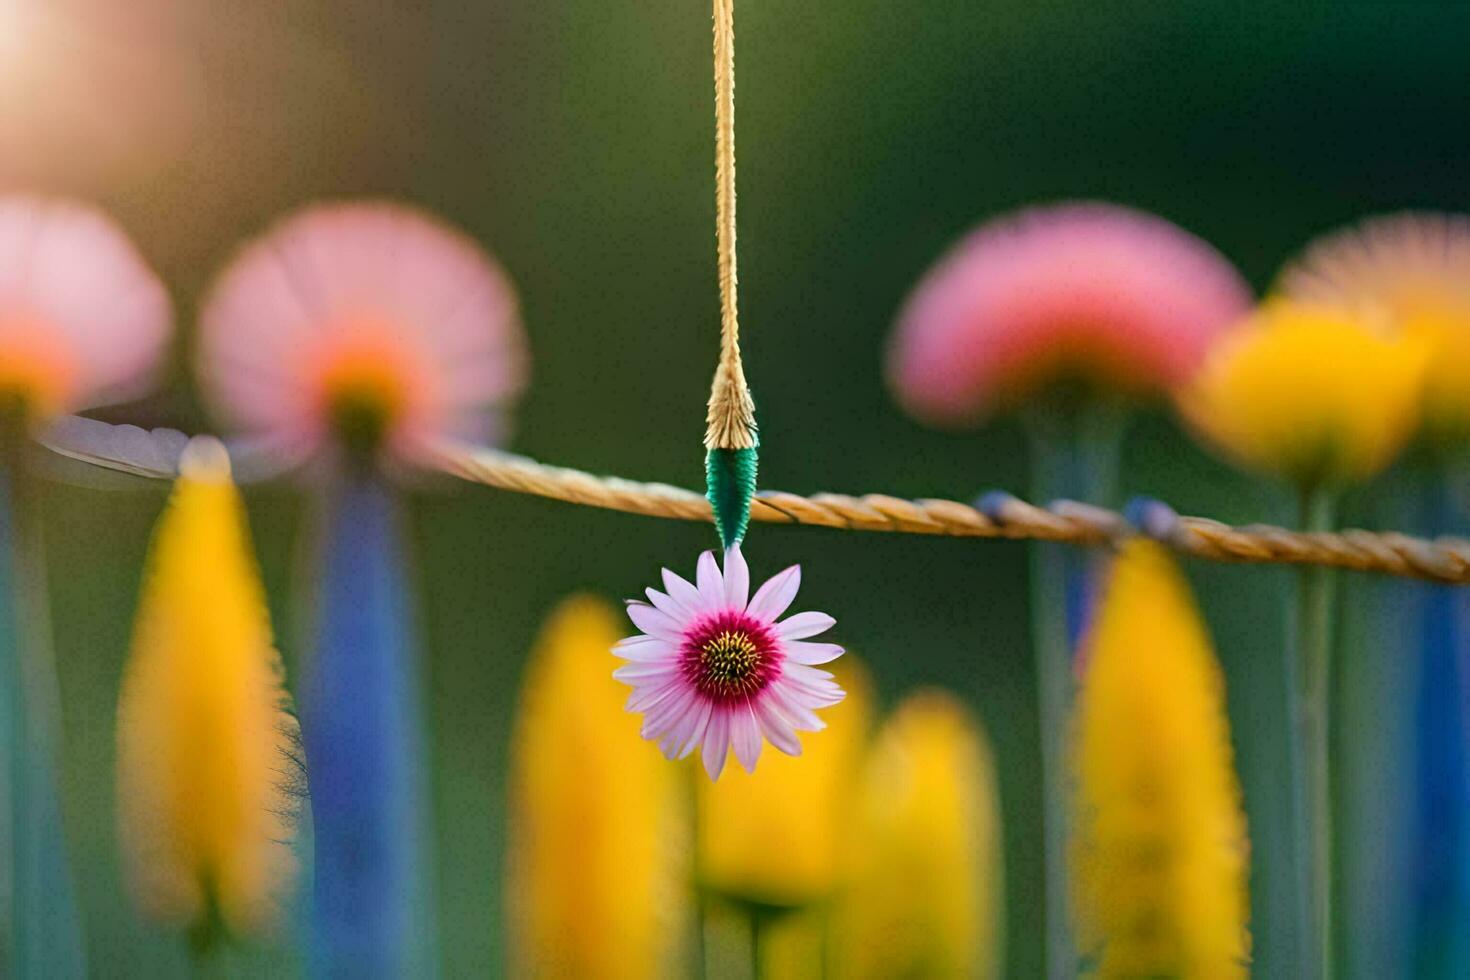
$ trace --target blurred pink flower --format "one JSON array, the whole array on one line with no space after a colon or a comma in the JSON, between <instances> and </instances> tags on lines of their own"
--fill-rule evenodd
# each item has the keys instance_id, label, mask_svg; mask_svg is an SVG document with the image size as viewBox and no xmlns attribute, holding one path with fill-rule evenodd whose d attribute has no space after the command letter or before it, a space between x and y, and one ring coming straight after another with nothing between
<instances>
[{"instance_id":1,"label":"blurred pink flower","mask_svg":"<svg viewBox=\"0 0 1470 980\"><path fill-rule=\"evenodd\" d=\"M244 249L219 278L203 307L199 366L207 393L228 421L294 461L318 451L331 437L349 438L344 427L357 422L373 425L374 442L395 458L410 461L437 438L491 441L500 434L503 410L524 384L528 366L513 288L506 276L470 238L420 211L398 204L370 202L315 205L288 217Z\"/></svg>"},{"instance_id":2,"label":"blurred pink flower","mask_svg":"<svg viewBox=\"0 0 1470 980\"><path fill-rule=\"evenodd\" d=\"M886 363L890 382L905 410L932 424L975 424L999 407L1020 402L1054 381L1075 380L1102 389L1144 395L1170 389L1186 380L1201 360L1212 337L1250 310L1251 292L1237 271L1210 245L1161 218L1124 207L1102 203L1070 203L1024 210L989 222L960 242L922 281L901 313Z\"/></svg>"},{"instance_id":3,"label":"blurred pink flower","mask_svg":"<svg viewBox=\"0 0 1470 980\"><path fill-rule=\"evenodd\" d=\"M172 328L171 304L164 288L124 233L104 214L81 203L27 196L0 197L0 391L19 399L33 416L44 417L141 395L152 380Z\"/></svg>"},{"instance_id":4,"label":"blurred pink flower","mask_svg":"<svg viewBox=\"0 0 1470 980\"><path fill-rule=\"evenodd\" d=\"M792 566L770 579L749 597L749 570L737 544L726 551L723 575L711 551L700 555L695 585L665 569L662 577L667 593L646 589L651 605L636 601L628 603L629 618L644 633L618 642L612 652L630 663L615 670L614 677L634 687L627 708L644 714L643 737L656 740L667 759L684 758L702 743L702 760L711 779L719 778L731 746L744 769L754 771L764 739L788 755L801 754L797 731L817 731L825 727L813 710L837 704L845 695L829 672L815 668L842 655L841 646L804 641L831 628L835 620L819 612L802 612L777 623L793 601L800 586L800 566Z\"/></svg>"}]
</instances>

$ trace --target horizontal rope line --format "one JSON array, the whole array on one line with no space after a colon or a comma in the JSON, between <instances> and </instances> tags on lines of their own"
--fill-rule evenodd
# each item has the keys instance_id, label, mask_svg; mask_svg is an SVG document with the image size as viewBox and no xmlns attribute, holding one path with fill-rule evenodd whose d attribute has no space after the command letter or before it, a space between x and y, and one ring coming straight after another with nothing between
<instances>
[{"instance_id":1,"label":"horizontal rope line","mask_svg":"<svg viewBox=\"0 0 1470 980\"><path fill-rule=\"evenodd\" d=\"M1143 533L1191 556L1214 561L1245 563L1314 564L1452 583L1470 583L1470 541L1450 537L1428 541L1393 532L1301 533L1267 525L1235 527L1202 518L1180 516L1160 501L1140 501L1126 515L1087 504L1061 500L1039 508L1006 493L990 493L975 505L936 499L907 500L880 494L853 496L826 493L808 496L765 490L752 501L752 519L769 523L816 525L851 530L966 537L1046 540L1086 546L1102 545L1123 534ZM440 468L466 480L516 492L649 516L708 522L713 518L705 496L684 488L595 475L491 449L444 441L429 451ZM177 458L190 437L174 430L110 424L71 416L41 436L44 446L86 471L93 467L151 479L173 479L177 473ZM245 483L280 475L279 461L247 442L229 446L238 477ZM71 481L76 473L55 473L53 477Z\"/></svg>"},{"instance_id":2,"label":"horizontal rope line","mask_svg":"<svg viewBox=\"0 0 1470 980\"><path fill-rule=\"evenodd\" d=\"M777 491L762 491L752 503L751 519L768 523L813 525L850 530L963 537L1043 540L1088 546L1105 544L1125 533L1143 533L1197 559L1237 563L1311 564L1452 583L1470 583L1470 541L1448 538L1430 541L1392 532L1303 533L1268 525L1232 526L1199 517L1180 516L1158 501L1141 501L1128 514L1063 499L1041 508L1004 493L989 494L975 506L944 499L908 500L881 494L851 496L826 492L805 496ZM712 522L711 506L702 494L684 488L596 475L490 449L442 442L431 451L441 468L466 480L506 490L646 516Z\"/></svg>"}]
</instances>

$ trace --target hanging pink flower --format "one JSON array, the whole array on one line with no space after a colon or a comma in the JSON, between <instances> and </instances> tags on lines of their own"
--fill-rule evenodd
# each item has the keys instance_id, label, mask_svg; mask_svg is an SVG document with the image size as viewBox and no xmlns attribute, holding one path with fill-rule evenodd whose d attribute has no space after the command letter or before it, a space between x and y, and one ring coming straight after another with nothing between
<instances>
[{"instance_id":1,"label":"hanging pink flower","mask_svg":"<svg viewBox=\"0 0 1470 980\"><path fill-rule=\"evenodd\" d=\"M0 197L0 393L17 400L34 420L141 395L153 378L172 328L171 306L165 289L126 236L106 215L86 205L62 200L20 195Z\"/></svg>"},{"instance_id":2,"label":"hanging pink flower","mask_svg":"<svg viewBox=\"0 0 1470 980\"><path fill-rule=\"evenodd\" d=\"M231 423L293 459L312 454L332 437L346 442L361 434L396 458L411 460L436 439L492 440L499 432L505 407L526 381L526 359L514 292L506 276L471 239L422 212L398 204L372 202L312 206L285 219L245 249L222 274L204 304L199 366L208 395Z\"/></svg>"},{"instance_id":3,"label":"hanging pink flower","mask_svg":"<svg viewBox=\"0 0 1470 980\"><path fill-rule=\"evenodd\" d=\"M959 243L922 281L902 312L890 348L887 367L890 383L905 409L930 424L961 425L976 423L998 408L1024 400L1054 382L1075 381L1096 389L1141 396L1166 391L1185 381L1201 360L1212 337L1249 311L1252 295L1237 271L1211 246L1160 217L1106 203L1070 203L1020 211L988 222Z\"/></svg>"},{"instance_id":4,"label":"hanging pink flower","mask_svg":"<svg viewBox=\"0 0 1470 980\"><path fill-rule=\"evenodd\" d=\"M834 619L820 612L803 612L778 621L795 599L800 583L800 567L790 566L749 595L749 569L737 543L726 552L723 575L710 550L699 556L695 585L667 570L662 571L666 591L646 590L652 605L634 600L627 605L630 618L643 633L617 643L613 654L631 662L613 672L615 677L633 687L627 710L644 713L643 737L657 741L666 758L684 758L702 744L702 760L711 779L718 779L732 746L742 767L753 772L765 740L789 756L801 754L797 731L818 731L824 727L814 710L838 703L845 695L829 672L816 668L843 654L841 646L807 640L832 628Z\"/></svg>"}]
</instances>

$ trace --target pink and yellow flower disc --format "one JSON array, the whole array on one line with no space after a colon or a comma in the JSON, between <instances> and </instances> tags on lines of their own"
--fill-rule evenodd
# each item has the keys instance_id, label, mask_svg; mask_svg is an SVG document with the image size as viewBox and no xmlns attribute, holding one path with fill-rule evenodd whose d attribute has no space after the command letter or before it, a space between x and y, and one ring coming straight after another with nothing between
<instances>
[{"instance_id":1,"label":"pink and yellow flower disc","mask_svg":"<svg viewBox=\"0 0 1470 980\"><path fill-rule=\"evenodd\" d=\"M503 428L506 407L525 384L527 361L514 293L508 278L472 240L420 211L390 203L349 203L312 207L289 217L244 249L220 277L203 308L200 369L207 392L228 421L293 460L311 455L330 442L357 443L410 462L438 440L493 441Z\"/></svg>"},{"instance_id":2,"label":"pink and yellow flower disc","mask_svg":"<svg viewBox=\"0 0 1470 980\"><path fill-rule=\"evenodd\" d=\"M834 626L833 618L818 612L803 612L781 619L796 597L800 582L800 566L792 566L766 582L751 597L748 567L737 544L726 552L723 573L711 551L700 555L694 584L667 570L663 571L664 592L648 588L649 603L629 602L628 615L643 634L620 641L612 652L629 662L613 675L633 687L627 710L644 713L643 737L657 741L666 758L684 758L701 745L703 763L712 780L719 777L731 747L745 770L753 772L765 740L790 756L801 752L797 731L817 731L825 727L814 711L838 703L845 695L830 673L816 667L840 657L844 649L834 644L808 641Z\"/></svg>"},{"instance_id":3,"label":"pink and yellow flower disc","mask_svg":"<svg viewBox=\"0 0 1470 980\"><path fill-rule=\"evenodd\" d=\"M1421 429L1430 442L1461 445L1470 438L1470 216L1427 213L1406 213L1375 217L1318 239L1282 272L1278 286L1282 294L1292 299L1347 308L1381 322L1387 330L1424 341L1432 351L1424 377Z\"/></svg>"},{"instance_id":4,"label":"pink and yellow flower disc","mask_svg":"<svg viewBox=\"0 0 1470 980\"><path fill-rule=\"evenodd\" d=\"M33 423L59 414L141 395L151 381L173 326L168 293L125 234L106 215L86 205L60 200L18 195L0 198L0 397L20 408Z\"/></svg>"},{"instance_id":5,"label":"pink and yellow flower disc","mask_svg":"<svg viewBox=\"0 0 1470 980\"><path fill-rule=\"evenodd\" d=\"M1191 376L1213 337L1249 310L1252 295L1238 272L1210 245L1161 218L1119 206L1099 203L1074 203L1026 210L988 222L958 244L922 281L900 316L887 359L888 380L904 409L925 422L951 426L973 424L1056 383L1076 383L1103 392L1142 397L1171 390Z\"/></svg>"}]
</instances>

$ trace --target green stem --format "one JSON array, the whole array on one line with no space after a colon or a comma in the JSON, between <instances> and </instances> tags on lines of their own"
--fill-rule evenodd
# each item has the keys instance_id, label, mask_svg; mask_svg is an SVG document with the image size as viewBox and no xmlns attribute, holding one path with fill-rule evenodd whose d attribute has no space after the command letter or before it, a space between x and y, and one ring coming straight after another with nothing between
<instances>
[{"instance_id":1,"label":"green stem","mask_svg":"<svg viewBox=\"0 0 1470 980\"><path fill-rule=\"evenodd\" d=\"M1067 856L1067 788L1066 731L1073 685L1071 651L1064 618L1055 612L1065 605L1066 577L1063 559L1056 554L1059 545L1036 546L1033 556L1033 631L1035 644L1042 766L1045 881L1046 959L1048 976L1060 980L1071 975L1076 958L1069 927Z\"/></svg>"},{"instance_id":2,"label":"green stem","mask_svg":"<svg viewBox=\"0 0 1470 980\"><path fill-rule=\"evenodd\" d=\"M1288 664L1293 694L1292 712L1295 741L1295 790L1298 802L1296 835L1299 887L1301 891L1300 924L1302 978L1330 978L1333 974L1333 879L1332 794L1330 748L1330 698L1332 683L1332 619L1335 576L1328 567L1305 565L1298 574L1294 650ZM1325 490L1304 490L1300 499L1300 527L1305 531L1328 532L1334 526L1335 497Z\"/></svg>"},{"instance_id":3,"label":"green stem","mask_svg":"<svg viewBox=\"0 0 1470 980\"><path fill-rule=\"evenodd\" d=\"M0 643L0 688L5 695L4 761L8 786L9 876L6 899L10 910L10 969L19 977L29 968L33 954L27 907L35 898L36 853L27 763L30 733L26 670L20 633L18 583L19 577L12 473L7 466L1 474L0 522L6 535L5 554L0 555L5 580L0 582L0 602L3 606Z\"/></svg>"},{"instance_id":4,"label":"green stem","mask_svg":"<svg viewBox=\"0 0 1470 980\"><path fill-rule=\"evenodd\" d=\"M1072 620L1085 592L1090 555L1069 546L1043 543L1032 548L1031 613L1036 662L1042 763L1047 975L1055 980L1066 980L1076 974L1077 957L1069 924L1068 845L1069 770L1067 740L1074 683L1073 653L1076 625ZM1117 470L1124 414L1113 406L1104 405L1073 412L1038 412L1027 417L1032 459L1031 494L1038 506L1062 497L1103 505L1112 503L1117 491Z\"/></svg>"},{"instance_id":5,"label":"green stem","mask_svg":"<svg viewBox=\"0 0 1470 980\"><path fill-rule=\"evenodd\" d=\"M766 974L765 964L766 950L766 915L759 909L753 906L749 910L750 940L751 974L753 980L763 980Z\"/></svg>"},{"instance_id":6,"label":"green stem","mask_svg":"<svg viewBox=\"0 0 1470 980\"><path fill-rule=\"evenodd\" d=\"M26 446L18 433L6 427L0 439L0 523L4 524L1 591L0 686L3 690L8 723L4 734L10 793L10 835L11 967L14 976L79 975L85 971L84 951L67 863L59 797L59 690L51 647L38 488L25 463Z\"/></svg>"}]
</instances>

